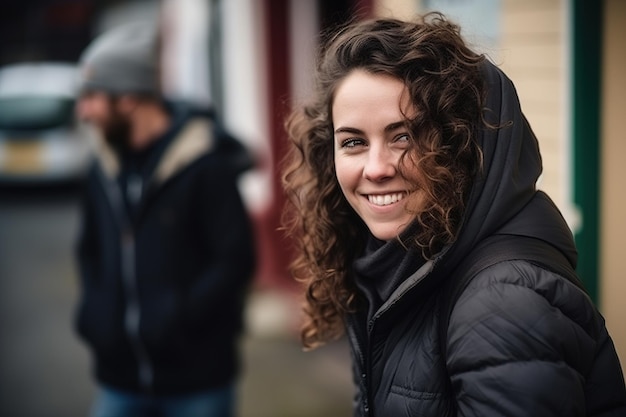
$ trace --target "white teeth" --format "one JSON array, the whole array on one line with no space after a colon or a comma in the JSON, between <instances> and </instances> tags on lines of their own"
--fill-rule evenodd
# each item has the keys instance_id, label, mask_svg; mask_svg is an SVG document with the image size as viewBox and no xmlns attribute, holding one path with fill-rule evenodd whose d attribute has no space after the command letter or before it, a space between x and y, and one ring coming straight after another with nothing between
<instances>
[{"instance_id":1,"label":"white teeth","mask_svg":"<svg viewBox=\"0 0 626 417\"><path fill-rule=\"evenodd\" d=\"M383 206L392 204L397 202L403 199L404 195L403 193L391 193L393 194L379 195L368 195L367 197L370 203L379 206Z\"/></svg>"}]
</instances>

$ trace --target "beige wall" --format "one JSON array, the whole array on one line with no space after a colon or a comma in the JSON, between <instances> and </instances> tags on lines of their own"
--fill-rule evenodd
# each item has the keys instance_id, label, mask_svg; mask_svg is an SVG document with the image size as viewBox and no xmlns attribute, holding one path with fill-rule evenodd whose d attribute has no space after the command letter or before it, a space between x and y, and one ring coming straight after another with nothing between
<instances>
[{"instance_id":1,"label":"beige wall","mask_svg":"<svg viewBox=\"0 0 626 417\"><path fill-rule=\"evenodd\" d=\"M410 19L417 13L418 13L421 7L421 2L418 0L379 0L374 2L374 14L377 16L393 17L401 19Z\"/></svg>"},{"instance_id":2,"label":"beige wall","mask_svg":"<svg viewBox=\"0 0 626 417\"><path fill-rule=\"evenodd\" d=\"M502 0L502 10L500 56L496 58L497 62L509 76L516 86L523 110L538 138L543 160L543 173L538 186L549 194L562 211L571 227L575 228L575 217L569 205L571 192L568 173L569 169L570 142L568 138L567 125L568 100L567 43L566 14L564 10L563 0Z\"/></svg>"},{"instance_id":3,"label":"beige wall","mask_svg":"<svg viewBox=\"0 0 626 417\"><path fill-rule=\"evenodd\" d=\"M623 41L626 37L626 3L622 0L607 0L605 4L604 46L602 102L601 167L602 184L601 191L601 232L600 263L601 267L600 306L617 348L622 362L622 368L626 371L626 271L623 258L626 246L626 187L624 179L626 178L626 140L624 132L624 124L626 113L626 49Z\"/></svg>"}]
</instances>

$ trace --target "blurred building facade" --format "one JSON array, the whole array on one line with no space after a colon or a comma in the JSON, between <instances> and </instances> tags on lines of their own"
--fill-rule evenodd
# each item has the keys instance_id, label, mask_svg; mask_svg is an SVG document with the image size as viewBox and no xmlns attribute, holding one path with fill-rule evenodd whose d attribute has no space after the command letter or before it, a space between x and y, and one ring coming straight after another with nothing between
<instances>
[{"instance_id":1,"label":"blurred building facade","mask_svg":"<svg viewBox=\"0 0 626 417\"><path fill-rule=\"evenodd\" d=\"M544 173L538 185L554 198L575 234L580 252L579 270L604 315L622 358L626 363L626 328L619 322L626 317L626 306L621 299L626 293L626 279L621 272L621 238L626 232L624 184L626 165L620 160L626 153L620 125L626 106L626 52L621 41L626 38L626 3L620 0L462 0L90 0L34 0L30 2L7 0L3 2L0 29L0 63L41 59L74 60L93 36L122 19L159 18L164 30L164 85L169 95L215 104L226 125L252 149L259 159L259 167L242 180L241 188L256 219L261 263L257 281L260 286L289 287L293 285L287 270L290 255L289 244L278 230L283 199L280 189L279 166L286 145L283 124L289 103L305 98L311 86L311 73L320 32L353 16L394 16L404 18L429 10L440 10L459 22L466 37L506 71L516 84L524 111L538 137L544 160Z\"/></svg>"}]
</instances>

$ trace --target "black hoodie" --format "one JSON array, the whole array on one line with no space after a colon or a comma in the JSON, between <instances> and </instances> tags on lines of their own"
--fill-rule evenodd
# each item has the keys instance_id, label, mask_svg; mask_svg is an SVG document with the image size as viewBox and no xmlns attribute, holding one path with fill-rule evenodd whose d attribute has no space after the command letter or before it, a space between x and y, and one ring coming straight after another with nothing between
<instances>
[{"instance_id":1,"label":"black hoodie","mask_svg":"<svg viewBox=\"0 0 626 417\"><path fill-rule=\"evenodd\" d=\"M242 329L244 298L253 275L255 260L254 240L251 222L237 187L238 175L252 166L252 160L244 147L217 126L211 113L184 108L174 112L171 127L148 153L140 158L120 158L120 153L103 145L89 174L83 200L83 222L78 247L81 277L81 294L77 311L77 330L92 350L98 382L117 389L158 394L177 394L223 386L232 383L238 373L238 356L237 341ZM133 190L132 197L124 196L124 188ZM132 162L141 162L138 169L133 168Z\"/></svg>"},{"instance_id":2,"label":"black hoodie","mask_svg":"<svg viewBox=\"0 0 626 417\"><path fill-rule=\"evenodd\" d=\"M626 416L626 391L619 361L601 315L583 290L558 274L522 260L501 262L482 271L470 284L459 298L451 314L447 336L447 356L443 357L439 329L443 283L452 278L455 269L479 243L496 234L509 237L528 236L550 244L563 254L574 270L576 262L576 251L572 235L559 211L546 194L536 190L536 182L541 172L541 159L536 138L522 113L514 85L498 68L487 62L483 69L488 84L487 119L504 128L493 130L485 129L478 140L484 155L484 172L474 183L458 239L431 261L415 260L420 251L406 250L396 241L392 240L365 254L353 264L360 287L377 279L397 282L392 289L378 283L366 290L371 301L376 293L382 297L374 311L360 311L347 317L346 324L355 363L355 380L358 387L354 415L379 417L440 416ZM387 266L395 258L395 268L387 269L377 277L372 276L382 258ZM549 266L555 260L546 256L541 263ZM414 265L417 270L406 271L406 265Z\"/></svg>"}]
</instances>

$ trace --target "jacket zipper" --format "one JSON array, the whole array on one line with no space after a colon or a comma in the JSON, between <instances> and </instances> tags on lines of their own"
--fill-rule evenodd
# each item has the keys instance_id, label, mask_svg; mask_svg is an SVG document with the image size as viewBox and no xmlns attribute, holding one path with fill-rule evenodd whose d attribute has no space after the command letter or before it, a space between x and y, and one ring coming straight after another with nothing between
<instances>
[{"instance_id":1,"label":"jacket zipper","mask_svg":"<svg viewBox=\"0 0 626 417\"><path fill-rule=\"evenodd\" d=\"M150 393L153 389L154 379L154 370L147 350L140 337L141 311L139 300L136 270L136 263L135 238L131 223L122 198L120 188L117 183L108 179L101 170L99 170L110 205L119 222L122 283L126 299L124 317L124 328L138 363L138 378L139 384L143 391Z\"/></svg>"},{"instance_id":2,"label":"jacket zipper","mask_svg":"<svg viewBox=\"0 0 626 417\"><path fill-rule=\"evenodd\" d=\"M135 270L135 241L133 233L129 230L123 232L121 241L122 261L122 269L123 281L126 298L126 308L124 318L124 326L134 352L138 362L138 377L140 385L147 393L152 390L154 378L153 368L147 351L141 339L140 334L141 312L138 294L137 281Z\"/></svg>"},{"instance_id":3,"label":"jacket zipper","mask_svg":"<svg viewBox=\"0 0 626 417\"><path fill-rule=\"evenodd\" d=\"M358 331L356 321L353 317L348 316L346 319L351 321L352 325L347 327L348 333L355 351L358 357L357 369L360 373L359 377L361 381L360 385L364 388L363 396L361 399L365 416L371 417L372 416L369 404L370 404L370 390L368 373L369 365L367 359L363 354L363 350L361 344L360 339L357 333ZM369 343L369 336L365 343Z\"/></svg>"}]
</instances>

